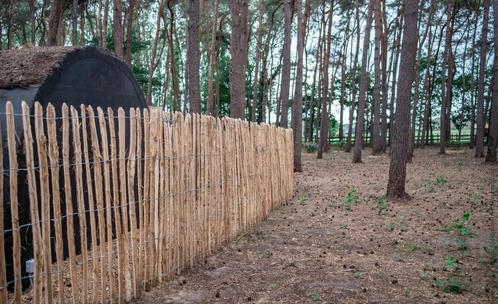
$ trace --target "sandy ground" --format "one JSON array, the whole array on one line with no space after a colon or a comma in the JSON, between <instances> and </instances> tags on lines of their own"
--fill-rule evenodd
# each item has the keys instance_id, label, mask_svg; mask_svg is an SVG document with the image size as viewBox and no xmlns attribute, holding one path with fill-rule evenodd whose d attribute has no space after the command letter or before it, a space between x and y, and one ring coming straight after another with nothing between
<instances>
[{"instance_id":1,"label":"sandy ground","mask_svg":"<svg viewBox=\"0 0 498 304\"><path fill-rule=\"evenodd\" d=\"M340 151L329 152L323 160L316 160L313 154L304 155L304 173L295 174L296 192L292 201L272 213L268 220L255 230L223 248L219 252L172 281L162 284L145 293L137 303L498 303L498 267L497 214L495 208L498 201L498 166L484 165L482 159L476 160L469 149L449 151L449 155L439 156L436 149L416 150L416 157L408 169L407 189L412 198L410 202L386 202L383 198L387 182L389 160L387 156L372 157L368 150L363 153L364 164L351 164L351 155Z\"/></svg>"}]
</instances>

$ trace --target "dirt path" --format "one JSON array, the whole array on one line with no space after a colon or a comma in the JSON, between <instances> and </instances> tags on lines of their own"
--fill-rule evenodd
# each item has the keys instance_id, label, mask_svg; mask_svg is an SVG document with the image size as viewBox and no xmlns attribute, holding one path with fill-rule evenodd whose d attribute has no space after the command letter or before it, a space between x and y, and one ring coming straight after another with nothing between
<instances>
[{"instance_id":1,"label":"dirt path","mask_svg":"<svg viewBox=\"0 0 498 304\"><path fill-rule=\"evenodd\" d=\"M273 212L268 220L253 232L228 245L206 261L172 281L163 284L144 294L139 303L498 303L498 270L496 258L498 248L495 206L498 201L498 167L482 165L482 160L474 160L471 150L450 151L450 155L438 156L436 149L416 150L416 157L408 170L408 190L412 197L409 203L388 203L382 199L387 183L388 160L386 156L372 157L365 153L363 164L351 165L350 154L336 151L326 154L324 160L316 160L314 155L304 155L305 172L296 176L296 192L293 200L287 205Z\"/></svg>"}]
</instances>

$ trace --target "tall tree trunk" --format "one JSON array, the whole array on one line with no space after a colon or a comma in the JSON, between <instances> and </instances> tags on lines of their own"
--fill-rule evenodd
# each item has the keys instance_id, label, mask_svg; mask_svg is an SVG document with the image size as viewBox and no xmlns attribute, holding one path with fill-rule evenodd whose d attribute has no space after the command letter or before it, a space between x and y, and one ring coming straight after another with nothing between
<instances>
[{"instance_id":1,"label":"tall tree trunk","mask_svg":"<svg viewBox=\"0 0 498 304\"><path fill-rule=\"evenodd\" d=\"M411 93L414 77L414 68L416 61L417 39L418 39L417 18L419 7L419 2L411 0L403 0L405 19L405 24L403 30L403 36L400 65L400 77L398 83L398 96L396 104L396 109L393 127L393 136L389 174L389 180L387 188L387 195L388 199L407 198L408 196L405 191L408 139L408 134L410 126L410 107Z\"/></svg>"},{"instance_id":2,"label":"tall tree trunk","mask_svg":"<svg viewBox=\"0 0 498 304\"><path fill-rule=\"evenodd\" d=\"M355 135L355 142L353 150L353 163L358 163L362 162L361 157L362 150L363 146L363 135L365 123L365 118L366 96L367 91L368 87L368 73L367 69L368 59L368 53L370 41L370 34L373 16L373 13L375 1L370 1L368 5L368 9L366 25L363 46L362 60L360 82L359 95L358 108L356 128Z\"/></svg>"},{"instance_id":3,"label":"tall tree trunk","mask_svg":"<svg viewBox=\"0 0 498 304\"><path fill-rule=\"evenodd\" d=\"M30 42L32 46L36 46L36 0L31 0L30 3L31 23L31 42ZM2 32L0 28L0 33ZM1 46L0 48L1 50Z\"/></svg>"},{"instance_id":4,"label":"tall tree trunk","mask_svg":"<svg viewBox=\"0 0 498 304\"><path fill-rule=\"evenodd\" d=\"M214 115L215 111L214 110L214 102L213 77L216 58L216 39L219 8L219 0L214 0L214 10L213 14L214 14L212 23L211 36L211 40L209 50L208 76L208 84L207 107L207 113L210 115Z\"/></svg>"},{"instance_id":5,"label":"tall tree trunk","mask_svg":"<svg viewBox=\"0 0 498 304\"><path fill-rule=\"evenodd\" d=\"M148 75L146 101L148 105L152 105L152 83L154 71L155 71L156 63L157 48L158 44L161 25L161 20L163 13L164 1L160 0L159 5L158 13L156 19L156 29L153 42L150 59L148 65Z\"/></svg>"},{"instance_id":6,"label":"tall tree trunk","mask_svg":"<svg viewBox=\"0 0 498 304\"><path fill-rule=\"evenodd\" d=\"M381 116L381 107L380 103L381 93L381 58L380 47L382 36L382 24L381 5L380 0L375 0L375 6L374 10L375 22L374 62L374 86L373 91L372 114L372 154L375 155L382 153Z\"/></svg>"},{"instance_id":7,"label":"tall tree trunk","mask_svg":"<svg viewBox=\"0 0 498 304\"><path fill-rule=\"evenodd\" d=\"M264 0L260 0L258 7L258 28L257 32L256 53L254 75L252 86L252 96L251 117L251 121L255 122L256 120L257 104L259 88L259 78L258 80L259 72L259 66L261 59L262 49L263 26L264 8L265 10Z\"/></svg>"},{"instance_id":8,"label":"tall tree trunk","mask_svg":"<svg viewBox=\"0 0 498 304\"><path fill-rule=\"evenodd\" d=\"M181 105L179 89L179 82L176 63L174 43L173 34L176 31L175 26L175 16L173 6L173 0L168 0L168 8L170 12L170 22L169 31L167 31L168 35L168 47L170 64L172 81L173 97L173 111L181 111Z\"/></svg>"},{"instance_id":9,"label":"tall tree trunk","mask_svg":"<svg viewBox=\"0 0 498 304\"><path fill-rule=\"evenodd\" d=\"M292 106L292 122L294 141L294 171L303 172L301 157L302 123L302 110L303 102L302 98L303 92L303 60L305 41L305 37L307 25L307 20L310 10L311 4L311 0L306 0L305 7L304 18L302 11L302 0L296 0L297 14L297 26L298 24L297 33L298 34L297 41L297 55L298 59L297 64L296 79L294 99Z\"/></svg>"},{"instance_id":10,"label":"tall tree trunk","mask_svg":"<svg viewBox=\"0 0 498 304\"><path fill-rule=\"evenodd\" d=\"M382 1L382 19L383 27L381 43L381 56L382 84L381 82L382 92L381 100L382 106L382 110L381 141L382 153L386 153L387 139L387 125L388 121L387 112L388 88L388 76L387 72L388 68L387 64L388 44L388 29L387 16L386 1Z\"/></svg>"},{"instance_id":11,"label":"tall tree trunk","mask_svg":"<svg viewBox=\"0 0 498 304\"><path fill-rule=\"evenodd\" d=\"M436 2L432 1L429 12L428 20L421 41L419 42L419 46L417 50L415 69L414 92L411 120L411 126L409 134L408 152L407 161L410 162L412 161L414 149L416 135L416 122L418 105L418 101L420 88L420 70L422 59L422 51L429 33L431 29L433 16L435 8L435 3ZM428 45L428 51L432 51L432 45ZM430 55L428 53L427 57L428 59Z\"/></svg>"},{"instance_id":12,"label":"tall tree trunk","mask_svg":"<svg viewBox=\"0 0 498 304\"><path fill-rule=\"evenodd\" d=\"M124 56L123 47L123 36L122 13L122 5L121 0L113 0L114 5L113 10L113 36L114 46L114 50L115 54L121 58L125 57Z\"/></svg>"},{"instance_id":13,"label":"tall tree trunk","mask_svg":"<svg viewBox=\"0 0 498 304\"><path fill-rule=\"evenodd\" d=\"M392 140L392 130L391 128L393 124L395 111L394 106L397 95L397 91L398 69L401 46L401 40L402 30L404 23L404 15L401 9L398 20L396 21L397 35L395 39L394 46L394 50L392 56L394 57L391 59L392 67L392 75L393 73L392 82L391 93L389 106L390 118L389 136L388 141L388 145L391 146Z\"/></svg>"},{"instance_id":14,"label":"tall tree trunk","mask_svg":"<svg viewBox=\"0 0 498 304\"><path fill-rule=\"evenodd\" d=\"M126 32L127 36L126 41L126 47L125 62L129 65L127 66L131 67L132 59L132 50L133 28L133 24L135 8L135 1L137 0L129 0L129 2L127 12Z\"/></svg>"},{"instance_id":15,"label":"tall tree trunk","mask_svg":"<svg viewBox=\"0 0 498 304\"><path fill-rule=\"evenodd\" d=\"M361 37L360 22L360 4L359 0L355 0L355 10L356 14L355 18L356 24L356 47L353 66L350 73L351 77L351 81L352 97L349 112L349 119L348 134L345 146L345 152L351 152L352 140L353 125L354 117L354 113L356 105L356 86L358 63L359 53L359 49Z\"/></svg>"},{"instance_id":16,"label":"tall tree trunk","mask_svg":"<svg viewBox=\"0 0 498 304\"><path fill-rule=\"evenodd\" d=\"M57 45L57 38L59 30L59 26L62 14L62 0L51 0L50 10L49 17L48 43L49 46L53 46Z\"/></svg>"},{"instance_id":17,"label":"tall tree trunk","mask_svg":"<svg viewBox=\"0 0 498 304\"><path fill-rule=\"evenodd\" d=\"M477 10L476 13L473 34L472 52L471 71L470 80L471 102L471 108L470 129L470 133L469 148L474 150L475 142L475 136L476 110L475 77L476 50L476 44L477 30L479 22L479 10Z\"/></svg>"},{"instance_id":18,"label":"tall tree trunk","mask_svg":"<svg viewBox=\"0 0 498 304\"><path fill-rule=\"evenodd\" d=\"M494 55L493 72L492 91L491 93L492 97L492 101L490 119L489 133L488 140L488 148L486 156L486 162L495 163L497 162L498 131L498 33L498 0L493 0L493 10L494 20L493 24L494 32Z\"/></svg>"},{"instance_id":19,"label":"tall tree trunk","mask_svg":"<svg viewBox=\"0 0 498 304\"><path fill-rule=\"evenodd\" d=\"M200 55L199 42L200 44L199 23L200 15L199 8L200 3L199 0L189 0L188 13L188 30L187 37L188 41L187 54L187 70L188 92L188 97L190 104L190 113L201 113L200 96L200 81L199 77Z\"/></svg>"},{"instance_id":20,"label":"tall tree trunk","mask_svg":"<svg viewBox=\"0 0 498 304\"><path fill-rule=\"evenodd\" d=\"M291 8L291 0L284 0L283 4L284 18L284 34L283 57L282 76L280 92L281 113L280 126L284 128L288 128L288 111L290 91L290 83L291 61L290 57L292 26L291 22L292 17Z\"/></svg>"},{"instance_id":21,"label":"tall tree trunk","mask_svg":"<svg viewBox=\"0 0 498 304\"><path fill-rule=\"evenodd\" d=\"M232 22L232 28L230 48L231 54L231 68L230 91L231 100L230 103L230 117L235 118L244 119L245 115L246 101L245 78L247 57L247 43L248 31L247 27L248 17L248 4L247 0L232 0L230 3L230 11Z\"/></svg>"},{"instance_id":22,"label":"tall tree trunk","mask_svg":"<svg viewBox=\"0 0 498 304\"><path fill-rule=\"evenodd\" d=\"M484 92L487 56L488 44L487 40L488 38L489 10L489 0L483 0L483 19L481 37L480 64L479 68L478 85L477 110L476 119L477 122L476 137L475 157L484 157L484 132L485 124L484 101Z\"/></svg>"},{"instance_id":23,"label":"tall tree trunk","mask_svg":"<svg viewBox=\"0 0 498 304\"><path fill-rule=\"evenodd\" d=\"M442 103L441 101L440 122L440 154L445 154L447 142L446 141L446 134L447 122L448 118L446 114L449 106L449 100L451 99L450 84L450 78L452 77L451 66L452 56L451 52L452 36L453 35L452 30L454 7L452 2L448 2L446 6L446 13L447 17L446 26L445 51L442 72L443 78L441 91Z\"/></svg>"},{"instance_id":24,"label":"tall tree trunk","mask_svg":"<svg viewBox=\"0 0 498 304\"><path fill-rule=\"evenodd\" d=\"M334 1L330 1L327 29L326 43L323 54L324 54L322 70L322 86L321 107L320 130L319 140L319 144L317 156L318 159L322 159L326 148L326 143L328 139L328 126L327 122L328 118L328 107L327 107L329 88L329 72L328 72L331 50L332 31L333 15ZM323 5L325 5L326 1L323 1Z\"/></svg>"},{"instance_id":25,"label":"tall tree trunk","mask_svg":"<svg viewBox=\"0 0 498 304\"><path fill-rule=\"evenodd\" d=\"M78 44L78 0L73 0L72 3L71 19L72 21L72 45L74 46Z\"/></svg>"},{"instance_id":26,"label":"tall tree trunk","mask_svg":"<svg viewBox=\"0 0 498 304\"><path fill-rule=\"evenodd\" d=\"M344 104L346 100L346 68L347 70L346 63L346 59L348 47L349 39L350 17L351 11L348 11L347 15L346 28L344 32L343 43L343 49L341 52L340 61L341 59L341 85L339 101L340 105L339 131L338 134L339 140L342 142L344 139Z\"/></svg>"}]
</instances>

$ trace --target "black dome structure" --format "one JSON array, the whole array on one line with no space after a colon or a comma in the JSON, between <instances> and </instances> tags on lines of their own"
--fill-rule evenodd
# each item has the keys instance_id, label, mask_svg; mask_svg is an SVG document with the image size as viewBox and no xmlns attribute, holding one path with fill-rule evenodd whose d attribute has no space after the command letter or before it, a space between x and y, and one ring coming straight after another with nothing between
<instances>
[{"instance_id":1,"label":"black dome structure","mask_svg":"<svg viewBox=\"0 0 498 304\"><path fill-rule=\"evenodd\" d=\"M61 116L62 103L78 108L82 104L105 109L111 107L115 113L120 106L127 112L131 108L147 108L145 98L132 72L126 63L108 51L93 47L30 47L13 50L0 51L0 113L0 125L2 132L4 179L4 207L4 229L5 245L0 250L5 249L7 280L13 280L12 244L13 239L10 209L9 178L17 178L18 184L19 219L21 242L21 257L22 277L26 277L25 262L33 256L27 179L25 170L19 170L17 177L9 176L9 167L5 107L7 101L12 101L14 112L19 168L25 168L23 145L22 115L22 104L24 100L31 109L31 114L34 114L34 101L40 102L44 108L50 103L55 107L57 116ZM66 240L67 224L63 219L64 240ZM75 218L75 235L79 236L78 221ZM29 286L29 280L23 278L23 287ZM67 257L67 245L64 241L64 253ZM61 186L63 181L63 174L61 170ZM61 210L65 210L65 206L62 202ZM72 193L77 185L72 185ZM9 289L13 287L13 283L9 283ZM59 124L56 129L61 130ZM79 253L81 248L76 248Z\"/></svg>"}]
</instances>

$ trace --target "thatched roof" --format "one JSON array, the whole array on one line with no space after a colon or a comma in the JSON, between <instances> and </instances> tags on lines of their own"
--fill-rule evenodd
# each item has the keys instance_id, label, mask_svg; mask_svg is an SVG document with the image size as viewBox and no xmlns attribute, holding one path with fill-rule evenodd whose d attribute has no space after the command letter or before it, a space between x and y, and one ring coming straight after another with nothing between
<instances>
[{"instance_id":1,"label":"thatched roof","mask_svg":"<svg viewBox=\"0 0 498 304\"><path fill-rule=\"evenodd\" d=\"M0 88L7 89L5 88L27 87L36 84L40 84L60 66L66 55L84 47L23 47L18 49L0 51Z\"/></svg>"}]
</instances>

